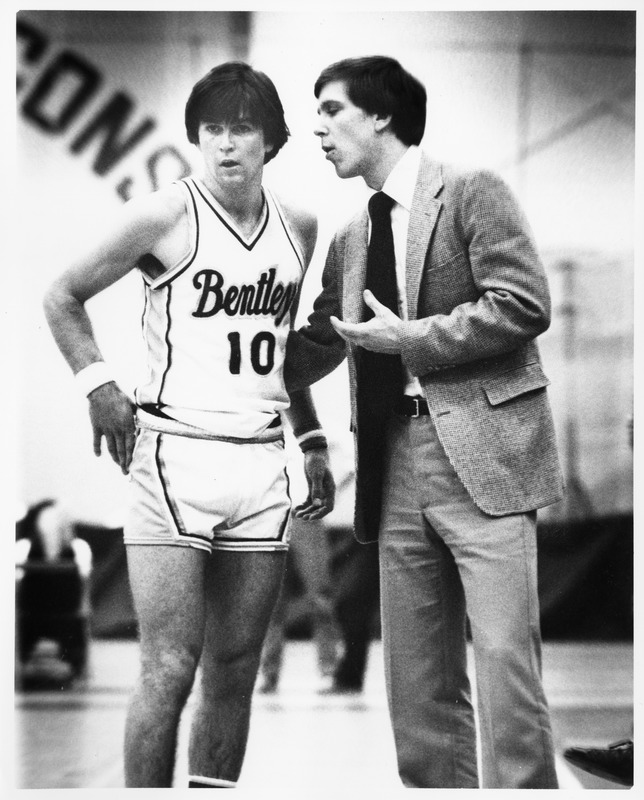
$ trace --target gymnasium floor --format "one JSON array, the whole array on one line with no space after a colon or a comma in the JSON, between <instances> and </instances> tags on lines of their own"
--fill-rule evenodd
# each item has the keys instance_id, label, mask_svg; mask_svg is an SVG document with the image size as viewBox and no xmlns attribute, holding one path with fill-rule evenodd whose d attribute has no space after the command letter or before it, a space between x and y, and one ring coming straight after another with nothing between
<instances>
[{"instance_id":1,"label":"gymnasium floor","mask_svg":"<svg viewBox=\"0 0 644 800\"><path fill-rule=\"evenodd\" d=\"M365 798L390 797L401 788L397 775L385 699L380 643L372 643L365 689L360 695L319 695L314 650L310 642L289 642L281 682L277 695L255 695L250 739L244 769L238 787L253 797L277 796L298 798L311 796ZM12 784L17 789L117 789L123 786L121 747L127 699L137 670L137 644L132 641L96 641L91 644L88 677L69 688L17 689ZM544 678L553 721L561 789L571 791L586 789L618 790L622 787L571 768L560 755L569 745L605 745L630 733L632 721L633 675L633 648L630 644L546 643L544 647ZM187 766L185 759L187 723L192 708L189 702L182 724L175 787L186 787ZM39 658L52 659L45 642Z\"/></svg>"}]
</instances>

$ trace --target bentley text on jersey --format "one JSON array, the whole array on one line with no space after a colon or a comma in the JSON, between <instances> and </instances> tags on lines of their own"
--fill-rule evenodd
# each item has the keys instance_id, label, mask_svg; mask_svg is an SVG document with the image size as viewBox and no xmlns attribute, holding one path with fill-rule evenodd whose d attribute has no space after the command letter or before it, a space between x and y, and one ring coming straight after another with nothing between
<instances>
[{"instance_id":1,"label":"bentley text on jersey","mask_svg":"<svg viewBox=\"0 0 644 800\"><path fill-rule=\"evenodd\" d=\"M298 288L297 283L291 282L286 285L276 280L277 268L271 267L260 275L254 284L240 284L230 283L226 285L224 277L219 271L212 269L204 269L195 274L193 281L194 286L201 291L196 310L192 312L194 317L211 317L222 311L229 316L274 316L276 325L280 325L294 301Z\"/></svg>"}]
</instances>

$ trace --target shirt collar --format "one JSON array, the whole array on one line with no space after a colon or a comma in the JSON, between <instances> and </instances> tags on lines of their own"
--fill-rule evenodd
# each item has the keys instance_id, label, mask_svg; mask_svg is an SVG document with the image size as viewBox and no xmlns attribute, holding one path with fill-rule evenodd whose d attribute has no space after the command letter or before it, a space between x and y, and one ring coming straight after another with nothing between
<instances>
[{"instance_id":1,"label":"shirt collar","mask_svg":"<svg viewBox=\"0 0 644 800\"><path fill-rule=\"evenodd\" d=\"M421 149L417 146L411 145L393 168L382 187L382 191L391 197L408 211L411 209L421 156Z\"/></svg>"}]
</instances>

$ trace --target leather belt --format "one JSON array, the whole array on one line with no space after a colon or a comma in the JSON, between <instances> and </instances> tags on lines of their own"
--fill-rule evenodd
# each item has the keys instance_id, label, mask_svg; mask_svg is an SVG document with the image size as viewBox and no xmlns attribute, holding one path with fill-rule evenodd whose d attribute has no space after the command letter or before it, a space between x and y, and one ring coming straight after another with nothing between
<instances>
[{"instance_id":1,"label":"leather belt","mask_svg":"<svg viewBox=\"0 0 644 800\"><path fill-rule=\"evenodd\" d=\"M429 409L426 401L422 397L403 395L402 399L399 402L394 409L395 413L402 416L413 418L429 415Z\"/></svg>"}]
</instances>

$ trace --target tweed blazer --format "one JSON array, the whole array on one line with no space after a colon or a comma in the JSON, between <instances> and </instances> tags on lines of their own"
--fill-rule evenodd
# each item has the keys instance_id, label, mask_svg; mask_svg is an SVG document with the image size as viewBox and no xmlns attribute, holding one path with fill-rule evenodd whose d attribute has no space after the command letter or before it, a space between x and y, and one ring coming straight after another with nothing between
<instances>
[{"instance_id":1,"label":"tweed blazer","mask_svg":"<svg viewBox=\"0 0 644 800\"><path fill-rule=\"evenodd\" d=\"M422 156L409 221L406 264L408 319L401 325L402 361L420 381L439 438L453 467L476 505L488 515L499 516L537 509L562 499L563 485L547 388L549 381L543 370L536 339L550 324L551 305L546 275L526 220L512 192L498 176L487 170L459 170ZM345 344L329 323L329 314L354 323L364 319L368 219L366 209L336 233L329 248L322 280L322 290L305 327L289 334L285 375L288 389L300 388L318 380L348 356L353 432L360 428L356 399L356 362L360 349ZM364 531L363 512L371 497L361 490L369 469L356 451L357 498L355 532L361 542L377 538L377 531Z\"/></svg>"}]
</instances>

